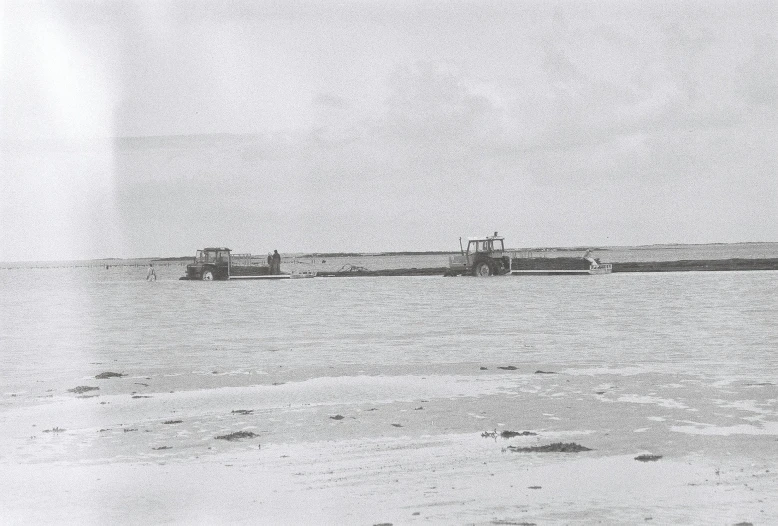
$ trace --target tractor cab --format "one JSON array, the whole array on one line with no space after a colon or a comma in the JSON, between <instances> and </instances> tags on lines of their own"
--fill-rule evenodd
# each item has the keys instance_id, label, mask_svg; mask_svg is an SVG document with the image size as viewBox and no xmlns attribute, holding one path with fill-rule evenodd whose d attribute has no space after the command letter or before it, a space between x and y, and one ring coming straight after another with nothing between
<instances>
[{"instance_id":1,"label":"tractor cab","mask_svg":"<svg viewBox=\"0 0 778 526\"><path fill-rule=\"evenodd\" d=\"M481 238L468 238L468 248L466 254L468 258L472 257L475 258L477 254L487 254L493 257L502 257L502 253L504 252L504 237L494 235Z\"/></svg>"},{"instance_id":2,"label":"tractor cab","mask_svg":"<svg viewBox=\"0 0 778 526\"><path fill-rule=\"evenodd\" d=\"M187 265L186 274L186 279L210 281L213 280L226 280L230 278L231 252L229 248L217 247L211 247L197 250L193 263Z\"/></svg>"}]
</instances>

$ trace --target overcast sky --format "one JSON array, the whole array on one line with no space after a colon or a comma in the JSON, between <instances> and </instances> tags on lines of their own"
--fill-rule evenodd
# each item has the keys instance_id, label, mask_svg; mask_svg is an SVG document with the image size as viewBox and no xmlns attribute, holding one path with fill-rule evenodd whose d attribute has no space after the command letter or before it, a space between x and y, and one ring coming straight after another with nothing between
<instances>
[{"instance_id":1,"label":"overcast sky","mask_svg":"<svg viewBox=\"0 0 778 526\"><path fill-rule=\"evenodd\" d=\"M205 245L225 245L242 252L457 250L459 237L501 231L510 247L778 241L778 3L771 1L473 2L296 2L284 1L153 2L89 1L5 2L0 31L0 261L189 255Z\"/></svg>"}]
</instances>

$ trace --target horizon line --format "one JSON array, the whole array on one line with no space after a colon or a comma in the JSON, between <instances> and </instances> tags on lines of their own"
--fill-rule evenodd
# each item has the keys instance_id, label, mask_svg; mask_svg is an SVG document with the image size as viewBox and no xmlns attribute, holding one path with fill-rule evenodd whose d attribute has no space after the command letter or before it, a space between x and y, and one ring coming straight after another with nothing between
<instances>
[{"instance_id":1,"label":"horizon line","mask_svg":"<svg viewBox=\"0 0 778 526\"><path fill-rule=\"evenodd\" d=\"M559 246L543 246L506 248L505 251L538 250L562 250L566 251L585 250L604 250L616 248L630 248L635 249L657 247L699 246L712 245L738 245L778 243L778 241L738 241L732 242L682 243L677 242L645 244L637 245L581 245ZM309 251L287 252L292 257L311 257L316 256L337 257L362 255L366 256L421 255L450 254L459 253L459 250L397 250L395 251L349 251L337 252ZM80 259L45 259L23 260L8 260L0 261L0 264L76 262L107 261L111 260L122 261L152 261L164 259L189 259L195 256L161 256L118 257L111 256Z\"/></svg>"}]
</instances>

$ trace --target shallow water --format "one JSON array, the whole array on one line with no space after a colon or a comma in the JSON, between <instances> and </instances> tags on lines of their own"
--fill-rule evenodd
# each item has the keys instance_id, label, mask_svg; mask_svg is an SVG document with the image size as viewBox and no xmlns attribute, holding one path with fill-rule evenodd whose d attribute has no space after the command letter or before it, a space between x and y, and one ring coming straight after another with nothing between
<instances>
[{"instance_id":1,"label":"shallow water","mask_svg":"<svg viewBox=\"0 0 778 526\"><path fill-rule=\"evenodd\" d=\"M16 269L0 272L2 323L0 327L0 456L3 523L141 523L404 524L415 520L430 524L606 523L610 524L777 523L778 510L769 497L776 494L776 375L778 271L610 274L604 276L324 278L267 282L179 282L180 267L159 267L158 282L146 282L144 267ZM579 443L592 451L576 454L510 453L505 445L534 446L562 441ZM483 434L500 430L532 430L532 435L492 440ZM252 436L236 443L218 439L240 430ZM94 375L108 370L128 377L101 381ZM657 463L635 462L638 453L662 456ZM75 386L92 387L83 396Z\"/></svg>"},{"instance_id":2,"label":"shallow water","mask_svg":"<svg viewBox=\"0 0 778 526\"><path fill-rule=\"evenodd\" d=\"M0 372L6 393L27 391L40 381L75 381L108 370L142 375L226 372L266 372L281 367L305 377L311 370L372 368L425 367L460 363L539 364L549 368L612 368L639 367L644 370L729 375L772 380L778 371L778 273L773 271L639 274L615 274L604 276L512 277L486 279L425 277L325 278L271 282L178 282L179 268L160 269L158 282L144 282L142 269L126 269L121 273L91 268L19 269L0 273L2 319Z\"/></svg>"}]
</instances>

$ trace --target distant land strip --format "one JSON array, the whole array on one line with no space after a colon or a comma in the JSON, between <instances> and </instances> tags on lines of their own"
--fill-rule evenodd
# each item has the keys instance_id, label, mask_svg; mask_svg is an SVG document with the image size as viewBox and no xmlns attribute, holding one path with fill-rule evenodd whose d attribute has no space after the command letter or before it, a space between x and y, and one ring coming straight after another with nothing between
<instances>
[{"instance_id":1,"label":"distant land strip","mask_svg":"<svg viewBox=\"0 0 778 526\"><path fill-rule=\"evenodd\" d=\"M778 258L732 258L724 259L629 262L611 262L613 273L665 272L738 271L778 270ZM398 276L443 276L449 267L409 268L368 270L356 267L350 270L330 271L319 271L317 275L323 277ZM50 268L110 266L143 266L148 264L138 260L117 260L113 262L101 262L63 263L56 265L20 266L22 265L0 266L1 270L46 269ZM145 261L166 262L189 261L192 257L179 257L175 258L150 258ZM399 255L453 254L456 252L416 252L414 253L384 253ZM336 255L321 254L315 257L335 257L346 255L340 253Z\"/></svg>"},{"instance_id":2,"label":"distant land strip","mask_svg":"<svg viewBox=\"0 0 778 526\"><path fill-rule=\"evenodd\" d=\"M371 257L394 256L408 256L431 255L445 255L458 254L461 252L448 250L449 251L411 251L389 252L367 253L342 253L338 252L328 253L310 253L294 257L303 258L309 258L314 257L318 258L325 257Z\"/></svg>"}]
</instances>

